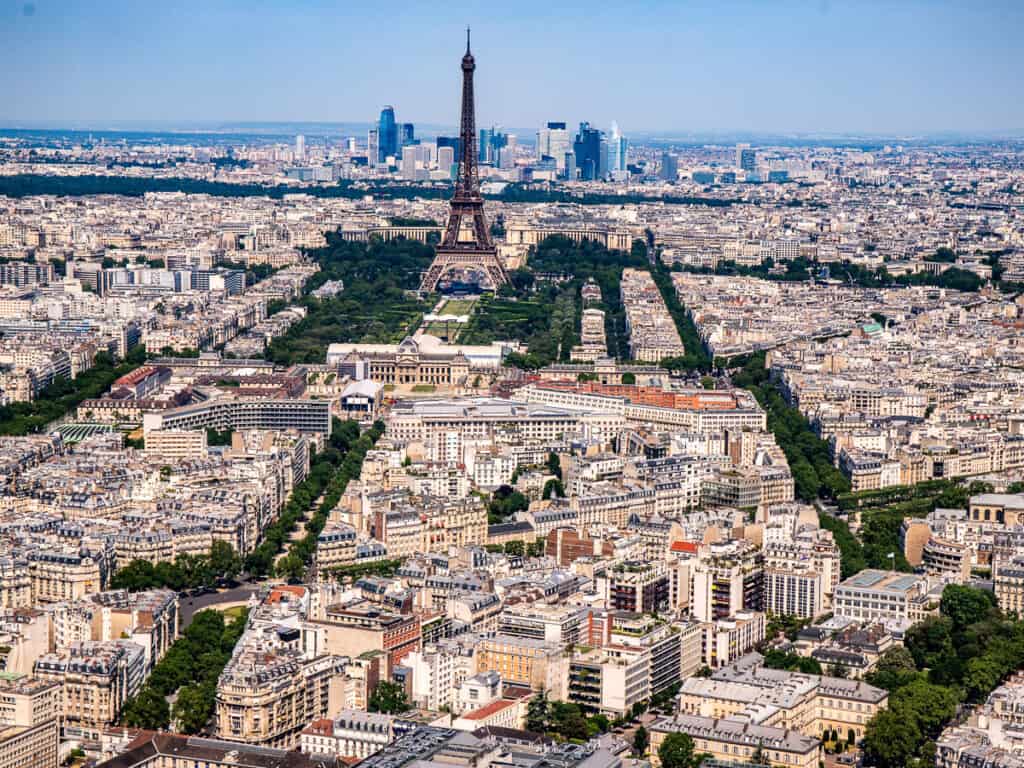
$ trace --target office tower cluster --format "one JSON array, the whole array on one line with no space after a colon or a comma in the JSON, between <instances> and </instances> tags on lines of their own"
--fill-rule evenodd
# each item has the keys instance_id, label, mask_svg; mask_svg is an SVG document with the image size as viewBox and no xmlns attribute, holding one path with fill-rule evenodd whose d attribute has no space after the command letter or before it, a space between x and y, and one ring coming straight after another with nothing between
<instances>
[{"instance_id":1,"label":"office tower cluster","mask_svg":"<svg viewBox=\"0 0 1024 768\"><path fill-rule=\"evenodd\" d=\"M368 163L375 165L381 165L390 164L388 158L399 160L404 148L416 144L414 123L397 123L394 107L386 104L381 110L377 126L369 129L367 145L368 149Z\"/></svg>"},{"instance_id":2,"label":"office tower cluster","mask_svg":"<svg viewBox=\"0 0 1024 768\"><path fill-rule=\"evenodd\" d=\"M512 169L515 165L514 161L517 145L517 135L505 133L501 126L493 126L489 129L481 129L479 133L478 154L479 162L488 164L503 169Z\"/></svg>"},{"instance_id":3,"label":"office tower cluster","mask_svg":"<svg viewBox=\"0 0 1024 768\"><path fill-rule=\"evenodd\" d=\"M565 122L548 122L546 127L537 132L537 162L540 170L554 170L560 178L569 179L593 180L614 178L626 174L628 141L614 121L608 134L594 127L588 122L581 122L577 133L572 137Z\"/></svg>"}]
</instances>

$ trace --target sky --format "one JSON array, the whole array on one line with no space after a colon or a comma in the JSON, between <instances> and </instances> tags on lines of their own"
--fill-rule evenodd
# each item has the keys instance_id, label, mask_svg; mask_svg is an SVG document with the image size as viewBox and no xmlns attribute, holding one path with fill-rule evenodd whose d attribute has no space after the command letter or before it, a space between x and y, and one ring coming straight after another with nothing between
<instances>
[{"instance_id":1,"label":"sky","mask_svg":"<svg viewBox=\"0 0 1024 768\"><path fill-rule=\"evenodd\" d=\"M136 0L0 0L0 123L9 127L149 121L167 126L199 121L226 122L372 121L383 104L394 104L399 121L457 125L465 25L472 25L476 70L477 123L534 130L547 120L590 121L605 129L615 119L625 132L748 132L913 135L946 132L1024 135L1024 0L957 1L777 0L758 2L670 2L571 0L469 3L457 0L411 3L402 1Z\"/></svg>"}]
</instances>

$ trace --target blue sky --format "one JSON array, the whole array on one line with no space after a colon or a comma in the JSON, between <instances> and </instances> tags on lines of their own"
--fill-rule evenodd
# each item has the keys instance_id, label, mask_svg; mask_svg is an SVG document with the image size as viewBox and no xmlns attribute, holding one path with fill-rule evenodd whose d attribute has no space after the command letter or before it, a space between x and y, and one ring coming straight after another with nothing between
<instances>
[{"instance_id":1,"label":"blue sky","mask_svg":"<svg viewBox=\"0 0 1024 768\"><path fill-rule=\"evenodd\" d=\"M478 123L532 128L547 120L590 120L605 128L615 118L625 131L849 132L903 134L945 131L1024 133L1024 1L890 2L827 0L760 2L578 2L574 0L470 3L448 0L429 2L206 1L0 0L0 121L8 125L71 121L361 121L373 119L383 103L394 103L400 121L455 124L458 110L460 58L465 24L472 25L477 64Z\"/></svg>"}]
</instances>

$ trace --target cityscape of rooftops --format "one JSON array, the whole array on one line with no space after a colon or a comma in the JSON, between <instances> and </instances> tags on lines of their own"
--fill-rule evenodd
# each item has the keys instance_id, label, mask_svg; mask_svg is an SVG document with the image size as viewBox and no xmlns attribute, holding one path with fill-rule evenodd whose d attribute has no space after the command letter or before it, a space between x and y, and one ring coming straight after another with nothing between
<instances>
[{"instance_id":1,"label":"cityscape of rooftops","mask_svg":"<svg viewBox=\"0 0 1024 768\"><path fill-rule=\"evenodd\" d=\"M1024 741L1024 100L1019 99L1024 5L1012 2L640 2L612 7L580 3L340 5L319 0L152 3L17 1L0 13L0 321L0 765L15 768L449 768L453 765L523 768L1023 768Z\"/></svg>"}]
</instances>

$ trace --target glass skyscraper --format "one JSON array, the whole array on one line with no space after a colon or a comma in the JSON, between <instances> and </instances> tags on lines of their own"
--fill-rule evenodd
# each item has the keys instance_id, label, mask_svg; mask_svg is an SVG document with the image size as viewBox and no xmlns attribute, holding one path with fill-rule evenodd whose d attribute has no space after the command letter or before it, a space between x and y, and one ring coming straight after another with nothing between
<instances>
[{"instance_id":1,"label":"glass skyscraper","mask_svg":"<svg viewBox=\"0 0 1024 768\"><path fill-rule=\"evenodd\" d=\"M410 145L415 144L415 137L414 124L410 123L403 123L401 133L401 146L404 147Z\"/></svg>"},{"instance_id":2,"label":"glass skyscraper","mask_svg":"<svg viewBox=\"0 0 1024 768\"><path fill-rule=\"evenodd\" d=\"M573 146L576 167L580 180L594 180L600 177L602 169L602 132L597 129L591 128L589 122L581 122ZM604 158L607 158L606 149Z\"/></svg>"},{"instance_id":3,"label":"glass skyscraper","mask_svg":"<svg viewBox=\"0 0 1024 768\"><path fill-rule=\"evenodd\" d=\"M394 108L388 104L381 110L378 129L379 143L378 162L383 164L388 156L395 157L398 152L398 127L395 118Z\"/></svg>"},{"instance_id":4,"label":"glass skyscraper","mask_svg":"<svg viewBox=\"0 0 1024 768\"><path fill-rule=\"evenodd\" d=\"M616 122L612 121L610 135L608 142L609 146L609 159L608 168L609 172L624 171L627 169L627 151L628 143L626 138L622 135Z\"/></svg>"}]
</instances>

